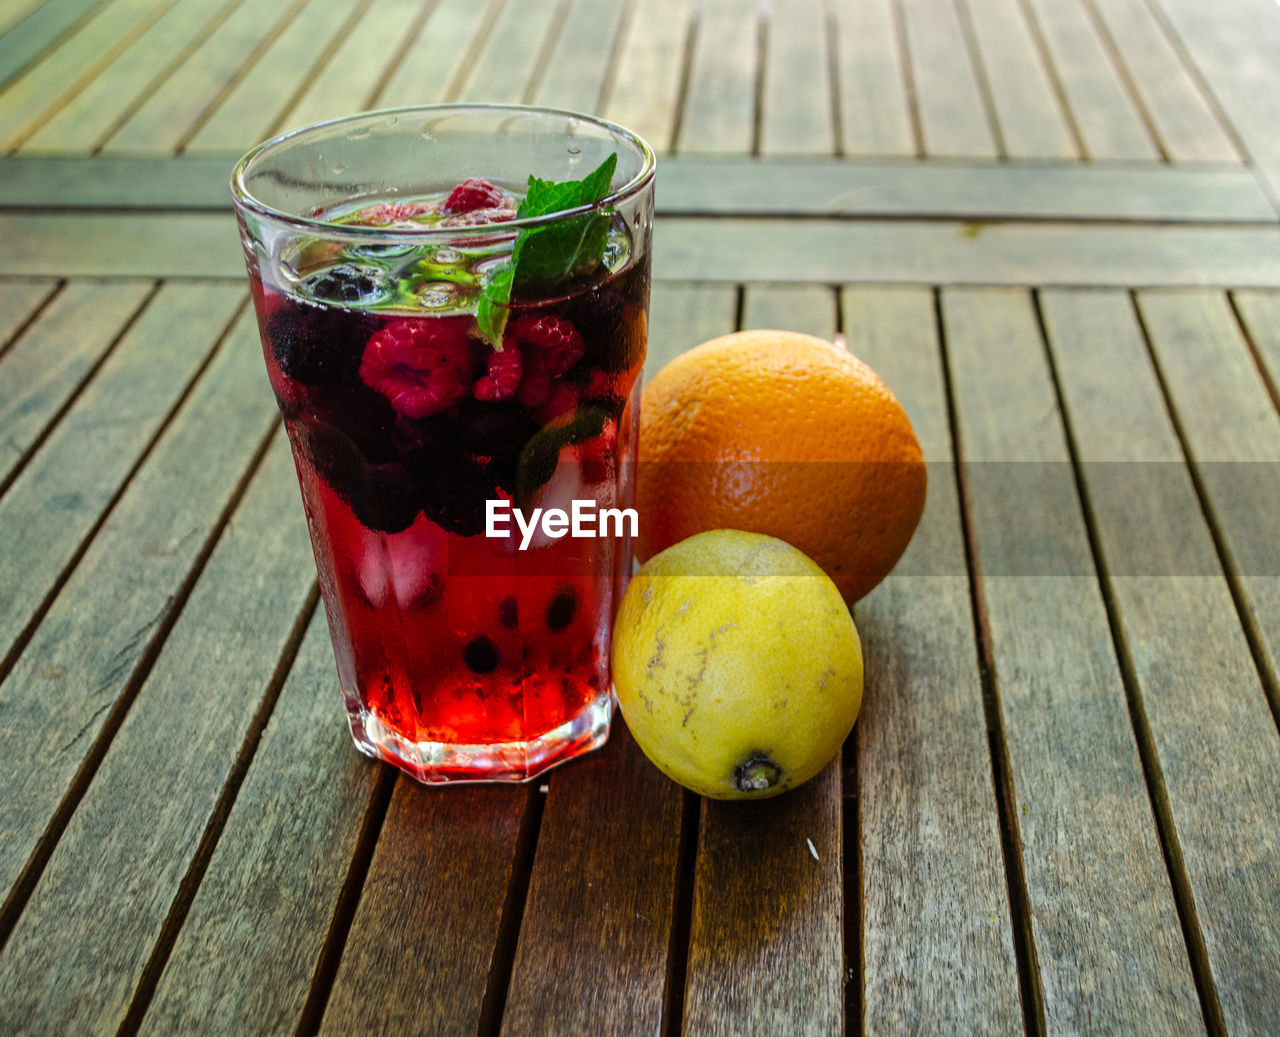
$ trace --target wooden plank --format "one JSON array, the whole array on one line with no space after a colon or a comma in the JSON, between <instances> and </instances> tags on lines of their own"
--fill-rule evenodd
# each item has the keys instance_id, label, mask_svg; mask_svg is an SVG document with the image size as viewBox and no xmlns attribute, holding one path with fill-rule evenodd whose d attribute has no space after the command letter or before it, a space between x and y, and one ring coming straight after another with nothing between
<instances>
[{"instance_id":1,"label":"wooden plank","mask_svg":"<svg viewBox=\"0 0 1280 1037\"><path fill-rule=\"evenodd\" d=\"M9 83L0 94L0 151L8 151L17 146L53 111L72 97L123 51L171 4L174 0L114 0L99 10L40 60Z\"/></svg>"},{"instance_id":2,"label":"wooden plank","mask_svg":"<svg viewBox=\"0 0 1280 1037\"><path fill-rule=\"evenodd\" d=\"M227 13L228 0L179 0L141 34L64 107L44 123L22 143L19 153L88 153L114 128L153 85L182 64L202 39L215 29ZM230 0L233 6L241 0Z\"/></svg>"},{"instance_id":3,"label":"wooden plank","mask_svg":"<svg viewBox=\"0 0 1280 1037\"><path fill-rule=\"evenodd\" d=\"M422 26L422 19L431 0L373 0L360 16L359 21L343 35L341 42L320 68L309 75L305 92L279 121L281 127L290 128L310 125L372 107L377 88L397 55L398 48L408 44Z\"/></svg>"},{"instance_id":4,"label":"wooden plank","mask_svg":"<svg viewBox=\"0 0 1280 1037\"><path fill-rule=\"evenodd\" d=\"M985 103L952 0L900 0L907 38L907 52L923 140L924 153L932 156L993 158L997 152Z\"/></svg>"},{"instance_id":5,"label":"wooden plank","mask_svg":"<svg viewBox=\"0 0 1280 1037\"><path fill-rule=\"evenodd\" d=\"M1264 288L1280 284L1280 236L1270 228L1210 229L1171 227L1144 228L998 224L897 223L669 218L656 225L654 270L664 279L818 282L829 283L840 281L1052 285L1171 285L1212 284Z\"/></svg>"},{"instance_id":6,"label":"wooden plank","mask_svg":"<svg viewBox=\"0 0 1280 1037\"><path fill-rule=\"evenodd\" d=\"M366 0L310 0L264 53L259 54L254 65L217 104L195 134L183 144L183 151L192 154L241 154L276 131L291 99L303 88L315 67L321 63L327 51L340 43Z\"/></svg>"},{"instance_id":7,"label":"wooden plank","mask_svg":"<svg viewBox=\"0 0 1280 1037\"><path fill-rule=\"evenodd\" d=\"M0 41L0 86L5 85L30 65L46 50L56 45L60 38L104 3L104 0L33 0L25 5L31 11L20 21L9 22ZM14 5L0 19L12 15L21 17L23 5Z\"/></svg>"},{"instance_id":8,"label":"wooden plank","mask_svg":"<svg viewBox=\"0 0 1280 1037\"><path fill-rule=\"evenodd\" d=\"M1271 292L1237 292L1234 297L1237 311L1244 324L1258 360L1273 390L1280 385L1280 297Z\"/></svg>"},{"instance_id":9,"label":"wooden plank","mask_svg":"<svg viewBox=\"0 0 1280 1037\"><path fill-rule=\"evenodd\" d=\"M591 113L601 111L604 92L614 59L615 46L627 9L626 0L574 0L548 61L546 72L531 98L537 104Z\"/></svg>"},{"instance_id":10,"label":"wooden plank","mask_svg":"<svg viewBox=\"0 0 1280 1037\"><path fill-rule=\"evenodd\" d=\"M1132 85L1145 108L1168 157L1174 161L1240 161L1239 153L1144 0L1107 0L1099 4L1090 0L1099 21L1129 72Z\"/></svg>"},{"instance_id":11,"label":"wooden plank","mask_svg":"<svg viewBox=\"0 0 1280 1037\"><path fill-rule=\"evenodd\" d=\"M1280 512L1280 480L1275 479L1275 466L1280 460L1280 418L1223 296L1212 292L1152 293L1140 294L1140 308L1188 453L1201 482L1208 509L1223 540L1228 563L1241 591L1245 622L1252 631L1260 666L1268 681L1273 710L1280 713L1277 684L1280 673L1280 556L1275 535L1275 515Z\"/></svg>"},{"instance_id":12,"label":"wooden plank","mask_svg":"<svg viewBox=\"0 0 1280 1037\"><path fill-rule=\"evenodd\" d=\"M865 0L865 2L834 4L829 11L836 48L843 153L848 155L897 156L915 156L919 147L913 131L903 51L897 32L894 0Z\"/></svg>"},{"instance_id":13,"label":"wooden plank","mask_svg":"<svg viewBox=\"0 0 1280 1037\"><path fill-rule=\"evenodd\" d=\"M164 419L210 346L210 328L224 328L244 292L218 285L167 286L146 309L0 501L0 527L7 531L0 545L0 646L7 652L86 535Z\"/></svg>"},{"instance_id":14,"label":"wooden plank","mask_svg":"<svg viewBox=\"0 0 1280 1037\"><path fill-rule=\"evenodd\" d=\"M658 203L660 215L940 216L999 219L1024 218L1139 222L1277 222L1276 213L1254 175L1247 169L1158 166L1136 169L1094 165L1000 165L934 161L897 162L701 158L676 156L663 158ZM60 208L227 209L230 204L227 183L231 163L227 156L166 158L0 158L0 207L56 210ZM448 64L440 65L440 83L447 81Z\"/></svg>"},{"instance_id":15,"label":"wooden plank","mask_svg":"<svg viewBox=\"0 0 1280 1037\"><path fill-rule=\"evenodd\" d=\"M508 3L500 12L484 45L457 93L456 100L490 103L519 103L527 100L529 91L533 88L540 54L557 28L557 17L564 0L545 0L540 3Z\"/></svg>"},{"instance_id":16,"label":"wooden plank","mask_svg":"<svg viewBox=\"0 0 1280 1037\"><path fill-rule=\"evenodd\" d=\"M183 144L238 75L253 67L260 49L279 34L306 0L255 0L241 4L201 45L101 146L105 155L170 154Z\"/></svg>"},{"instance_id":17,"label":"wooden plank","mask_svg":"<svg viewBox=\"0 0 1280 1037\"><path fill-rule=\"evenodd\" d=\"M283 1033L297 1028L313 973L377 783L386 780L387 770L357 753L344 723L330 640L322 608L317 610L178 938L141 1027L142 1033L163 1035L185 1032Z\"/></svg>"},{"instance_id":18,"label":"wooden plank","mask_svg":"<svg viewBox=\"0 0 1280 1037\"><path fill-rule=\"evenodd\" d=\"M755 0L707 0L698 16L687 89L676 146L681 153L714 153L747 154L753 151L756 119L755 105L759 30Z\"/></svg>"},{"instance_id":19,"label":"wooden plank","mask_svg":"<svg viewBox=\"0 0 1280 1037\"><path fill-rule=\"evenodd\" d=\"M28 1032L54 1034L86 1029L115 1030L123 1022L135 987L169 915L242 746L256 745L256 715L314 580L313 561L298 513L298 492L287 442L279 436L208 563L206 570L58 844L0 956L0 1016L9 1030L19 1021Z\"/></svg>"},{"instance_id":20,"label":"wooden plank","mask_svg":"<svg viewBox=\"0 0 1280 1037\"><path fill-rule=\"evenodd\" d=\"M991 653L990 663L1003 719L1047 1029L1053 1032L1148 1029L1180 1032L1199 1025L1200 1010L1149 802L1108 623L1094 569L1057 407L1030 299L1022 291L944 291L943 313Z\"/></svg>"},{"instance_id":21,"label":"wooden plank","mask_svg":"<svg viewBox=\"0 0 1280 1037\"><path fill-rule=\"evenodd\" d=\"M842 928L842 814L840 761L836 760L808 783L780 797L751 803L702 800L684 1007L684 1033L838 1033L842 1029L845 958Z\"/></svg>"},{"instance_id":22,"label":"wooden plank","mask_svg":"<svg viewBox=\"0 0 1280 1037\"><path fill-rule=\"evenodd\" d=\"M320 1030L324 1034L367 1032L475 1033L484 1014L487 988L505 905L530 834L533 807L528 789L519 786L469 785L450 789L428 788L404 777L398 781L350 931Z\"/></svg>"},{"instance_id":23,"label":"wooden plank","mask_svg":"<svg viewBox=\"0 0 1280 1037\"><path fill-rule=\"evenodd\" d=\"M1094 23L1079 0L1027 0L1052 61L1088 159L1100 160L1154 160L1159 156L1140 115L1126 90Z\"/></svg>"},{"instance_id":24,"label":"wooden plank","mask_svg":"<svg viewBox=\"0 0 1280 1037\"><path fill-rule=\"evenodd\" d=\"M811 154L828 155L835 152L835 118L833 107L836 85L831 81L825 6L824 0L773 0L767 22L767 39L763 72L760 151L764 154Z\"/></svg>"},{"instance_id":25,"label":"wooden plank","mask_svg":"<svg viewBox=\"0 0 1280 1037\"><path fill-rule=\"evenodd\" d=\"M647 140L656 151L664 153L673 148L686 41L692 24L692 11L697 0L635 0L634 11L624 28L620 40L613 82L601 110L607 117L631 129Z\"/></svg>"},{"instance_id":26,"label":"wooden plank","mask_svg":"<svg viewBox=\"0 0 1280 1037\"><path fill-rule=\"evenodd\" d=\"M6 10L0 14L0 37L12 30L16 25L24 20L35 10L44 4L44 0L12 0ZM9 46L8 41L0 40L0 45Z\"/></svg>"},{"instance_id":27,"label":"wooden plank","mask_svg":"<svg viewBox=\"0 0 1280 1037\"><path fill-rule=\"evenodd\" d=\"M59 295L6 354L0 366L0 483L4 482L69 397L71 397L147 295L150 285L144 281L75 282Z\"/></svg>"},{"instance_id":28,"label":"wooden plank","mask_svg":"<svg viewBox=\"0 0 1280 1037\"><path fill-rule=\"evenodd\" d=\"M655 237L654 272L660 280L713 281L923 283L1125 286L1218 285L1243 288L1280 286L1280 228L1074 226L1067 224L965 224L948 221L810 221L766 219L667 217L659 221ZM0 253L0 276L88 276L243 277L243 256L233 222L222 213L165 215L135 214L0 214L0 237L9 246Z\"/></svg>"},{"instance_id":29,"label":"wooden plank","mask_svg":"<svg viewBox=\"0 0 1280 1037\"><path fill-rule=\"evenodd\" d=\"M58 283L51 279L35 279L11 280L0 281L0 357L4 356L15 333L26 324L56 289ZM4 369L0 368L0 378Z\"/></svg>"},{"instance_id":30,"label":"wooden plank","mask_svg":"<svg viewBox=\"0 0 1280 1037\"><path fill-rule=\"evenodd\" d=\"M628 1035L661 1031L675 905L683 800L679 787L660 773L637 747L617 714L608 746L551 777L502 1024L503 1033L583 1033ZM601 974L602 954L607 962L607 976Z\"/></svg>"},{"instance_id":31,"label":"wooden plank","mask_svg":"<svg viewBox=\"0 0 1280 1037\"><path fill-rule=\"evenodd\" d=\"M1266 0L1235 0L1229 5L1206 5L1194 0L1160 0L1155 9L1169 21L1181 47L1185 50L1252 161L1270 187L1272 198L1280 204L1280 136L1275 130L1278 118L1276 100L1280 95L1280 70L1274 57L1280 49L1280 8Z\"/></svg>"},{"instance_id":32,"label":"wooden plank","mask_svg":"<svg viewBox=\"0 0 1280 1037\"><path fill-rule=\"evenodd\" d=\"M858 842L861 848L862 1000L866 1033L924 1030L1008 1033L1021 1027L1018 984L979 676L968 581L931 291L925 288L849 288L841 294L847 347L885 378L911 418L930 471L926 509L911 545L893 573L854 609L864 651L867 685L857 731Z\"/></svg>"},{"instance_id":33,"label":"wooden plank","mask_svg":"<svg viewBox=\"0 0 1280 1037\"><path fill-rule=\"evenodd\" d=\"M9 892L121 696L134 678L135 668L168 629L180 587L204 549L255 448L274 420L275 408L263 378L252 314L244 315L148 458L41 622L3 685L1 742L9 765L9 789L0 818L4 849L0 859L0 891ZM206 349L220 326L211 319L200 331Z\"/></svg>"},{"instance_id":34,"label":"wooden plank","mask_svg":"<svg viewBox=\"0 0 1280 1037\"><path fill-rule=\"evenodd\" d=\"M377 99L377 107L395 107L426 103L437 103L448 99L451 87L468 63L473 42L484 30L485 24L494 17L503 0L490 0L487 4L469 0L442 0L430 12L426 23L403 60Z\"/></svg>"},{"instance_id":35,"label":"wooden plank","mask_svg":"<svg viewBox=\"0 0 1280 1037\"><path fill-rule=\"evenodd\" d=\"M808 285L752 285L745 288L743 328L771 328L811 334L829 341L834 339L837 323L835 294L830 288Z\"/></svg>"},{"instance_id":36,"label":"wooden plank","mask_svg":"<svg viewBox=\"0 0 1280 1037\"><path fill-rule=\"evenodd\" d=\"M645 378L652 378L662 366L677 355L703 342L733 330L736 322L737 290L730 285L713 285L655 281L653 285Z\"/></svg>"},{"instance_id":37,"label":"wooden plank","mask_svg":"<svg viewBox=\"0 0 1280 1037\"><path fill-rule=\"evenodd\" d=\"M1231 1032L1274 1032L1280 1025L1280 1009L1268 980L1280 971L1280 740L1217 558L1129 299L1121 293L1046 293L1045 315L1096 519L1099 538L1153 738L1225 1022ZM1140 574L1152 560L1163 564L1153 575Z\"/></svg>"},{"instance_id":38,"label":"wooden plank","mask_svg":"<svg viewBox=\"0 0 1280 1037\"><path fill-rule=\"evenodd\" d=\"M961 1L971 24L994 108L1005 156L1012 158L1075 158L1077 152L1055 95L1049 74L1040 60L1035 43L1018 0Z\"/></svg>"}]
</instances>

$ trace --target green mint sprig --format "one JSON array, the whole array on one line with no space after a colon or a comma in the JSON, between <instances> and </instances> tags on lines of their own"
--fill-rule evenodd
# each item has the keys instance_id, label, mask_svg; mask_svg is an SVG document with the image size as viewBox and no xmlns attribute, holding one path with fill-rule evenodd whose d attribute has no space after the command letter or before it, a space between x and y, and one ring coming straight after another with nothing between
<instances>
[{"instance_id":1,"label":"green mint sprig","mask_svg":"<svg viewBox=\"0 0 1280 1037\"><path fill-rule=\"evenodd\" d=\"M482 336L494 348L500 351L512 293L517 291L544 290L593 271L603 259L612 212L604 209L544 226L519 230L510 259L493 269L485 281L475 317ZM614 152L600 166L581 180L554 182L530 176L526 194L517 211L517 219L536 217L600 202L607 195L618 158Z\"/></svg>"}]
</instances>

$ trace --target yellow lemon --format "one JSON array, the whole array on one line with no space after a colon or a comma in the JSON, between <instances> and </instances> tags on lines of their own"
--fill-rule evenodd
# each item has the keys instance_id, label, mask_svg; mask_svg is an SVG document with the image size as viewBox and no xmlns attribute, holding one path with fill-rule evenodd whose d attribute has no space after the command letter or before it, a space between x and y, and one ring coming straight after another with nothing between
<instances>
[{"instance_id":1,"label":"yellow lemon","mask_svg":"<svg viewBox=\"0 0 1280 1037\"><path fill-rule=\"evenodd\" d=\"M622 712L636 742L652 762L677 782L703 795L723 799L768 797L793 788L817 774L836 755L856 720L862 697L863 669L860 641L849 611L837 587L816 563L788 543L772 537L734 530L714 530L691 536L656 555L635 575L620 605L613 634L612 675Z\"/></svg>"}]
</instances>

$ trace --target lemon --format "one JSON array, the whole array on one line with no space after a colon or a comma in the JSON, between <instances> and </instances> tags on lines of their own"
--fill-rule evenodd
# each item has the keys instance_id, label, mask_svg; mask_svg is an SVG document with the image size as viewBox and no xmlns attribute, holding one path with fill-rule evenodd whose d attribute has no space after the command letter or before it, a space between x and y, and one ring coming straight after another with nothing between
<instances>
[{"instance_id":1,"label":"lemon","mask_svg":"<svg viewBox=\"0 0 1280 1037\"><path fill-rule=\"evenodd\" d=\"M853 620L837 587L815 562L781 539L735 530L714 530L692 536L656 555L636 574L624 596L615 622L611 663L615 690L629 729L647 758L674 780L702 795L724 799L769 797L795 787L818 773L836 755L855 722L861 704L863 673L861 646Z\"/></svg>"}]
</instances>

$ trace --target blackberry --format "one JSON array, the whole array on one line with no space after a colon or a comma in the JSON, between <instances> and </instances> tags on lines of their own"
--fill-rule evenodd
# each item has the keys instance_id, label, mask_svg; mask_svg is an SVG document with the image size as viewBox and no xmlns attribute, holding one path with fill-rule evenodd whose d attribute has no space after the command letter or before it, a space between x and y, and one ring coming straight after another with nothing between
<instances>
[{"instance_id":1,"label":"blackberry","mask_svg":"<svg viewBox=\"0 0 1280 1037\"><path fill-rule=\"evenodd\" d=\"M369 304L381 301L389 295L392 289L391 279L387 273L379 268L340 264L309 276L302 281L300 287L301 292L311 298L324 303L346 305Z\"/></svg>"},{"instance_id":2,"label":"blackberry","mask_svg":"<svg viewBox=\"0 0 1280 1037\"><path fill-rule=\"evenodd\" d=\"M361 312L322 307L304 300L292 300L278 307L267 320L267 336L272 354L284 375L293 381L310 386L338 386L356 381L365 344L379 325L375 317Z\"/></svg>"},{"instance_id":3,"label":"blackberry","mask_svg":"<svg viewBox=\"0 0 1280 1037\"><path fill-rule=\"evenodd\" d=\"M514 596L508 596L499 603L499 620L503 627L510 630L516 629L518 624L518 602Z\"/></svg>"},{"instance_id":4,"label":"blackberry","mask_svg":"<svg viewBox=\"0 0 1280 1037\"><path fill-rule=\"evenodd\" d=\"M399 532L411 525L420 511L423 494L420 482L405 465L394 462L369 465L359 447L340 430L324 424L301 423L292 430L319 477L350 507L361 524L374 531L390 533Z\"/></svg>"},{"instance_id":5,"label":"blackberry","mask_svg":"<svg viewBox=\"0 0 1280 1037\"><path fill-rule=\"evenodd\" d=\"M609 372L629 370L644 359L646 339L639 306L627 300L615 285L607 285L575 297L566 304L566 311L581 333L585 346L585 365Z\"/></svg>"},{"instance_id":6,"label":"blackberry","mask_svg":"<svg viewBox=\"0 0 1280 1037\"><path fill-rule=\"evenodd\" d=\"M561 584L547 607L545 615L546 623L549 629L556 632L562 631L571 624L576 614L578 603L576 590L571 584Z\"/></svg>"},{"instance_id":7,"label":"blackberry","mask_svg":"<svg viewBox=\"0 0 1280 1037\"><path fill-rule=\"evenodd\" d=\"M468 452L478 455L489 456L519 448L536 430L536 426L525 408L514 402L500 403L486 403L474 400L466 400L460 406L457 418L457 427L460 443Z\"/></svg>"},{"instance_id":8,"label":"blackberry","mask_svg":"<svg viewBox=\"0 0 1280 1037\"><path fill-rule=\"evenodd\" d=\"M474 672L481 675L489 673L496 669L500 660L499 651L491 639L484 635L479 635L473 639L465 646L463 654L466 665Z\"/></svg>"}]
</instances>

